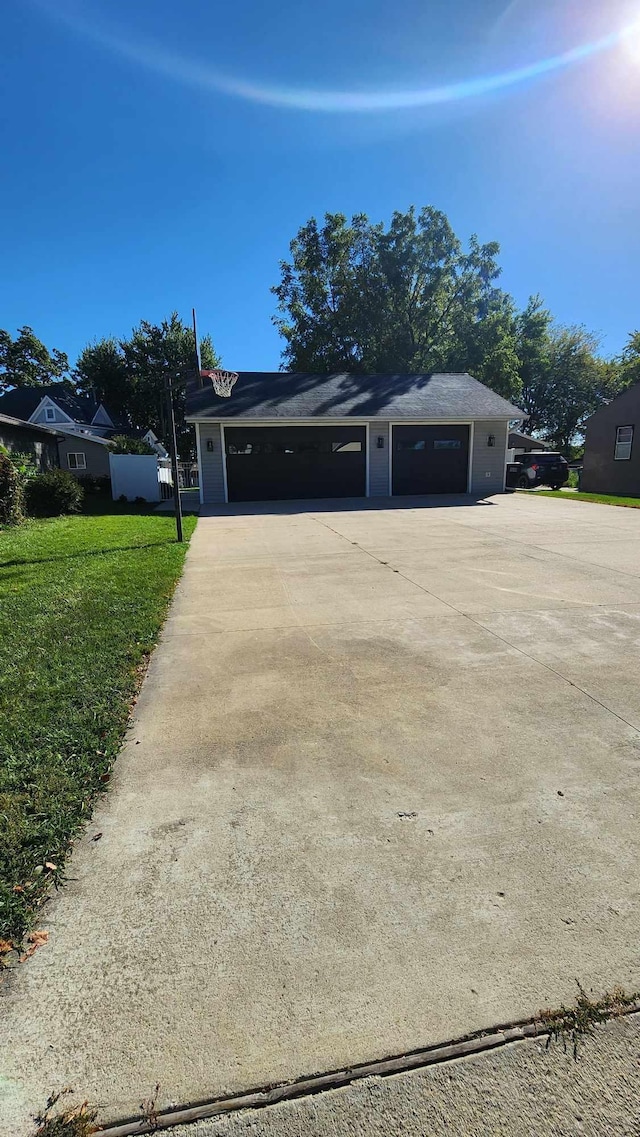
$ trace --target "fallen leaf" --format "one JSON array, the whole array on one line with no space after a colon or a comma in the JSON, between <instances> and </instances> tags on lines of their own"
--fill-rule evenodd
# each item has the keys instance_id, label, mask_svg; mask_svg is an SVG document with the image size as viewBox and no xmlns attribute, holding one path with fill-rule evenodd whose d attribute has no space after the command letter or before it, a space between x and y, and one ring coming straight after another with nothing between
<instances>
[{"instance_id":1,"label":"fallen leaf","mask_svg":"<svg viewBox=\"0 0 640 1137\"><path fill-rule=\"evenodd\" d=\"M94 835L91 839L94 843L101 839L102 835L103 835L102 832L98 832L98 833Z\"/></svg>"},{"instance_id":2,"label":"fallen leaf","mask_svg":"<svg viewBox=\"0 0 640 1137\"><path fill-rule=\"evenodd\" d=\"M39 947L47 943L49 936L49 932L44 930L37 930L28 934L27 941L30 945L26 952L20 958L20 962L24 963L27 959L31 957Z\"/></svg>"},{"instance_id":3,"label":"fallen leaf","mask_svg":"<svg viewBox=\"0 0 640 1137\"><path fill-rule=\"evenodd\" d=\"M49 936L49 932L46 930L36 930L28 934L27 941L32 944L37 948L47 943Z\"/></svg>"},{"instance_id":4,"label":"fallen leaf","mask_svg":"<svg viewBox=\"0 0 640 1137\"><path fill-rule=\"evenodd\" d=\"M45 862L45 868L51 871L56 871L57 867L54 863L50 862Z\"/></svg>"},{"instance_id":5,"label":"fallen leaf","mask_svg":"<svg viewBox=\"0 0 640 1137\"><path fill-rule=\"evenodd\" d=\"M3 954L13 950L13 946L11 942L0 938L0 954Z\"/></svg>"},{"instance_id":6,"label":"fallen leaf","mask_svg":"<svg viewBox=\"0 0 640 1137\"><path fill-rule=\"evenodd\" d=\"M16 893L21 893L25 890L23 886L17 884L13 886L13 892Z\"/></svg>"}]
</instances>

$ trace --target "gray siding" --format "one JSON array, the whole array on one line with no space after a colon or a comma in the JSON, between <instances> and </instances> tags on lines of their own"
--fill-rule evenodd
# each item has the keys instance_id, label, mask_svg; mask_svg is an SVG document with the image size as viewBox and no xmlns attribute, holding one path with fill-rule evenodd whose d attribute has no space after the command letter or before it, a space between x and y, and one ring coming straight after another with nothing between
<instances>
[{"instance_id":1,"label":"gray siding","mask_svg":"<svg viewBox=\"0 0 640 1137\"><path fill-rule=\"evenodd\" d=\"M58 450L56 438L53 434L49 439L46 435L36 431L30 431L27 425L23 427L0 421L0 446L4 446L10 453L25 454L30 456L41 473L58 466Z\"/></svg>"},{"instance_id":2,"label":"gray siding","mask_svg":"<svg viewBox=\"0 0 640 1137\"><path fill-rule=\"evenodd\" d=\"M64 425L70 425L73 421L69 416L61 411L55 403L51 402L40 409L36 414L36 412L29 418L32 422L47 426L51 426L57 423ZM46 414L47 405L49 409L53 409L55 416L53 420L47 419Z\"/></svg>"},{"instance_id":3,"label":"gray siding","mask_svg":"<svg viewBox=\"0 0 640 1137\"><path fill-rule=\"evenodd\" d=\"M369 497L385 497L389 495L389 422L375 421L369 424ZM383 438L385 444L380 449L377 445L379 436Z\"/></svg>"},{"instance_id":4,"label":"gray siding","mask_svg":"<svg viewBox=\"0 0 640 1137\"><path fill-rule=\"evenodd\" d=\"M200 450L202 474L202 499L205 504L217 504L225 502L222 441L220 424L214 423L201 423L199 427L200 435ZM207 449L207 442L212 442L213 446L212 450Z\"/></svg>"},{"instance_id":5,"label":"gray siding","mask_svg":"<svg viewBox=\"0 0 640 1137\"><path fill-rule=\"evenodd\" d=\"M70 434L66 436L65 440L58 443L59 458L61 468L70 472L79 477L86 476L110 476L109 459L109 447L88 440L80 435L75 436ZM85 454L86 470L70 470L68 456L70 452Z\"/></svg>"},{"instance_id":6,"label":"gray siding","mask_svg":"<svg viewBox=\"0 0 640 1137\"><path fill-rule=\"evenodd\" d=\"M473 450L471 468L471 494L484 496L504 491L506 463L507 421L475 421L473 432ZM488 435L495 436L495 447L488 446Z\"/></svg>"},{"instance_id":7,"label":"gray siding","mask_svg":"<svg viewBox=\"0 0 640 1137\"><path fill-rule=\"evenodd\" d=\"M502 492L504 488L506 446L508 421L476 421L474 429L472 463L471 492L483 496ZM221 428L219 423L200 423L200 449L202 473L202 496L204 504L219 504L225 501ZM387 497L389 492L389 422L373 420L369 425L369 492L371 497ZM488 438L491 433L495 438L495 446L488 447ZM377 441L379 436L384 438L384 448L378 448ZM209 441L214 445L212 450L206 449Z\"/></svg>"}]
</instances>

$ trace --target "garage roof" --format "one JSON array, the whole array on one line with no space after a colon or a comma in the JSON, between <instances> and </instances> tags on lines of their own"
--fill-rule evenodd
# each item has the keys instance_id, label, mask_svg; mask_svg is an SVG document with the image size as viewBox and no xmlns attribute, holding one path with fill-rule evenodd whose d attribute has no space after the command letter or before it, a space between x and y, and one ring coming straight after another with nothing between
<instances>
[{"instance_id":1,"label":"garage roof","mask_svg":"<svg viewBox=\"0 0 640 1137\"><path fill-rule=\"evenodd\" d=\"M522 419L522 411L467 374L361 375L345 372L327 374L272 372L240 372L230 398L218 397L207 378L201 388L194 379L188 388L186 414L188 419L279 419L346 418L407 420L424 419Z\"/></svg>"}]
</instances>

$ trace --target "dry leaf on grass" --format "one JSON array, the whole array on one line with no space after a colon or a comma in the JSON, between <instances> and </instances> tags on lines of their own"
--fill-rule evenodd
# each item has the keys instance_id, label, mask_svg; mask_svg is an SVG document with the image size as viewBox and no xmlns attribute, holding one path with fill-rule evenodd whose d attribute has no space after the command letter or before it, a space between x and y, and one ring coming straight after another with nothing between
<instances>
[{"instance_id":1,"label":"dry leaf on grass","mask_svg":"<svg viewBox=\"0 0 640 1137\"><path fill-rule=\"evenodd\" d=\"M9 952L13 950L13 944L9 941L0 938L0 954L4 954Z\"/></svg>"},{"instance_id":2,"label":"dry leaf on grass","mask_svg":"<svg viewBox=\"0 0 640 1137\"><path fill-rule=\"evenodd\" d=\"M53 863L48 861L46 862L45 863L45 868L51 871L55 871L58 867Z\"/></svg>"}]
</instances>

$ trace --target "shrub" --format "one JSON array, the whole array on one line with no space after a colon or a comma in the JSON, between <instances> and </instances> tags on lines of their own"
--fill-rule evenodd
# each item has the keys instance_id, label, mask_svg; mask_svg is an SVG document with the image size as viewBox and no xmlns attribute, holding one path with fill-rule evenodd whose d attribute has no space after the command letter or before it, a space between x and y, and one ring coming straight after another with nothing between
<instances>
[{"instance_id":1,"label":"shrub","mask_svg":"<svg viewBox=\"0 0 640 1137\"><path fill-rule=\"evenodd\" d=\"M78 477L78 481L87 495L102 494L110 494L111 488L111 478L107 475L89 475L91 474Z\"/></svg>"},{"instance_id":2,"label":"shrub","mask_svg":"<svg viewBox=\"0 0 640 1137\"><path fill-rule=\"evenodd\" d=\"M139 438L133 438L123 435L116 435L111 440L114 453L119 454L150 455L154 455L156 452L147 442Z\"/></svg>"},{"instance_id":3,"label":"shrub","mask_svg":"<svg viewBox=\"0 0 640 1137\"><path fill-rule=\"evenodd\" d=\"M23 481L28 478L36 476L39 472L37 463L32 455L26 452L20 452L14 451L8 453L9 459Z\"/></svg>"},{"instance_id":4,"label":"shrub","mask_svg":"<svg viewBox=\"0 0 640 1137\"><path fill-rule=\"evenodd\" d=\"M19 524L23 519L23 504L24 494L22 480L19 473L6 452L2 452L0 456L0 525L12 525Z\"/></svg>"},{"instance_id":5,"label":"shrub","mask_svg":"<svg viewBox=\"0 0 640 1137\"><path fill-rule=\"evenodd\" d=\"M83 501L84 491L78 480L65 470L56 469L29 479L25 486L27 506L29 512L36 516L58 516L65 513L78 512Z\"/></svg>"}]
</instances>

